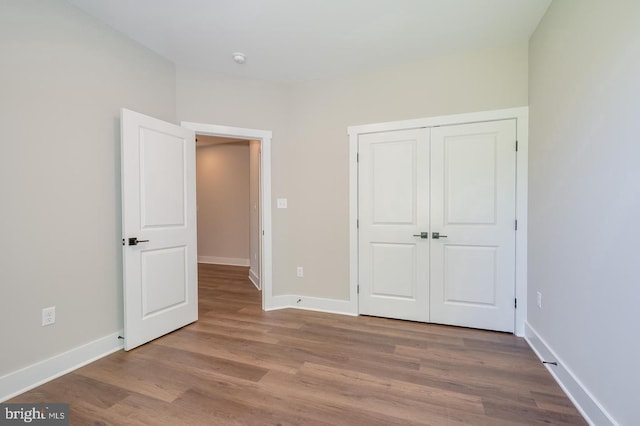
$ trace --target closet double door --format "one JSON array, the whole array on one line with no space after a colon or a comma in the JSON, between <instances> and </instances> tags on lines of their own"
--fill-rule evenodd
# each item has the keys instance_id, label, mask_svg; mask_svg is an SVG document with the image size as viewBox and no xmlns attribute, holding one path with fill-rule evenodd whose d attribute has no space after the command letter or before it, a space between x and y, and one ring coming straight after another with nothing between
<instances>
[{"instance_id":1,"label":"closet double door","mask_svg":"<svg viewBox=\"0 0 640 426\"><path fill-rule=\"evenodd\" d=\"M496 121L364 134L359 136L358 199L359 310L360 314L510 332L514 331L515 305L516 120Z\"/></svg>"}]
</instances>

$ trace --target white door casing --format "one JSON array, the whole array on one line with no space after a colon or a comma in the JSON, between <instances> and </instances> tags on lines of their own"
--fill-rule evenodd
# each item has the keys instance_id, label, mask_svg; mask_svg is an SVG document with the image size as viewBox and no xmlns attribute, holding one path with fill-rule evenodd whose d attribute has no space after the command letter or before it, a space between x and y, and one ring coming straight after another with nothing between
<instances>
[{"instance_id":1,"label":"white door casing","mask_svg":"<svg viewBox=\"0 0 640 426\"><path fill-rule=\"evenodd\" d=\"M371 315L418 321L429 321L428 280L429 241L420 237L422 232L428 232L429 190L429 132L427 128L360 135L359 141L359 204L360 208L359 223L360 285L359 293L360 313Z\"/></svg>"},{"instance_id":2,"label":"white door casing","mask_svg":"<svg viewBox=\"0 0 640 426\"><path fill-rule=\"evenodd\" d=\"M195 135L193 131L122 108L121 113L122 195L124 307L124 350L129 350L197 320L198 316L197 283L196 204L195 167ZM140 241L136 245L132 238Z\"/></svg>"},{"instance_id":3,"label":"white door casing","mask_svg":"<svg viewBox=\"0 0 640 426\"><path fill-rule=\"evenodd\" d=\"M431 322L510 332L514 332L515 268L516 163L516 120L504 120L488 122L437 127L431 130L431 220L430 302ZM433 240L433 231L447 237Z\"/></svg>"},{"instance_id":4,"label":"white door casing","mask_svg":"<svg viewBox=\"0 0 640 426\"><path fill-rule=\"evenodd\" d=\"M260 252L260 279L262 298L262 310L269 310L278 309L277 303L275 303L272 288L273 269L272 264L272 238L271 201L271 149L272 131L266 130L252 129L182 121L181 126L191 130L200 135L216 136L241 139L256 140L260 142L260 210L261 235L260 240L261 245Z\"/></svg>"}]
</instances>

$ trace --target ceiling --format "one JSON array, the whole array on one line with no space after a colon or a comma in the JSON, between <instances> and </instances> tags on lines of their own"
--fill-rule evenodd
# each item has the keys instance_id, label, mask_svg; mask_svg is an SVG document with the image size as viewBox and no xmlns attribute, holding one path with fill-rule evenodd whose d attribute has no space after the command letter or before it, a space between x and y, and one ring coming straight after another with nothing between
<instances>
[{"instance_id":1,"label":"ceiling","mask_svg":"<svg viewBox=\"0 0 640 426\"><path fill-rule=\"evenodd\" d=\"M68 0L85 11L169 59L179 67L192 67L219 73L280 82L296 82L351 74L451 53L502 46L527 41L552 0L151 0ZM232 52L246 53L246 64L240 65L232 60Z\"/></svg>"}]
</instances>

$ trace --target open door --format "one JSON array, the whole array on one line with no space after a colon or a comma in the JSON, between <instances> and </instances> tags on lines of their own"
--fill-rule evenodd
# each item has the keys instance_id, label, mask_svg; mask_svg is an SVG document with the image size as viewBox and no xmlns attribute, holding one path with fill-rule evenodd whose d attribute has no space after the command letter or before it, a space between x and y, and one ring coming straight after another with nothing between
<instances>
[{"instance_id":1,"label":"open door","mask_svg":"<svg viewBox=\"0 0 640 426\"><path fill-rule=\"evenodd\" d=\"M121 115L123 256L124 304L124 349L129 350L186 325L198 319L195 166L195 135L193 131L122 108Z\"/></svg>"}]
</instances>

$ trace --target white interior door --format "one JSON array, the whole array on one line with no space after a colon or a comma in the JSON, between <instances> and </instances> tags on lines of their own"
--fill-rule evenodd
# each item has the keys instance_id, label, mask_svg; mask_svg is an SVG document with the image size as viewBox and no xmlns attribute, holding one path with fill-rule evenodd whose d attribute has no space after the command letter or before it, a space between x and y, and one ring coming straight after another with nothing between
<instances>
[{"instance_id":1,"label":"white interior door","mask_svg":"<svg viewBox=\"0 0 640 426\"><path fill-rule=\"evenodd\" d=\"M195 186L195 136L193 131L128 110L121 109L123 244L124 304L124 338L125 350L129 350L192 322L198 319L197 294L196 209Z\"/></svg>"},{"instance_id":2,"label":"white interior door","mask_svg":"<svg viewBox=\"0 0 640 426\"><path fill-rule=\"evenodd\" d=\"M420 237L421 233L428 232L429 194L429 133L427 128L360 135L359 140L359 311L363 314L419 321L429 321L428 282L429 240Z\"/></svg>"},{"instance_id":3,"label":"white interior door","mask_svg":"<svg viewBox=\"0 0 640 426\"><path fill-rule=\"evenodd\" d=\"M431 236L430 300L431 322L454 325L513 332L515 316L515 251L516 125L515 120L500 121L433 128L431 134ZM435 233L439 233L442 237L437 239Z\"/></svg>"}]
</instances>

